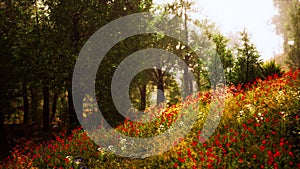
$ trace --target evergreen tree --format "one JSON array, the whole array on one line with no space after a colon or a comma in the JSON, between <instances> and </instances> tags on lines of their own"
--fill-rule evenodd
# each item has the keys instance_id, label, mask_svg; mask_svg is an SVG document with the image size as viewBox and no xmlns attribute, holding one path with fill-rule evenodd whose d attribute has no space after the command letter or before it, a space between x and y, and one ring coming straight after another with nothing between
<instances>
[{"instance_id":1,"label":"evergreen tree","mask_svg":"<svg viewBox=\"0 0 300 169\"><path fill-rule=\"evenodd\" d=\"M237 56L233 69L233 82L234 84L238 84L240 83L244 85L245 84L251 81L256 79L257 77L261 77L262 73L262 69L261 66L262 62L259 58L260 56L256 48L253 43L250 42L250 38L248 33L244 30L243 32L240 32L241 39L240 40L240 45L237 45Z\"/></svg>"}]
</instances>

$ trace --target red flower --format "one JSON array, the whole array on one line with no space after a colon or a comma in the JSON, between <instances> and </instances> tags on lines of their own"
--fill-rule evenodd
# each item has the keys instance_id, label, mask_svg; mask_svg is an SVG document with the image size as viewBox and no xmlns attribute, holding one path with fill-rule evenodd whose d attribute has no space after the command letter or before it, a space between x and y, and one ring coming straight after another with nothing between
<instances>
[{"instance_id":1,"label":"red flower","mask_svg":"<svg viewBox=\"0 0 300 169\"><path fill-rule=\"evenodd\" d=\"M273 157L269 157L268 162L269 165L272 165L274 161L274 158Z\"/></svg>"},{"instance_id":2,"label":"red flower","mask_svg":"<svg viewBox=\"0 0 300 169\"><path fill-rule=\"evenodd\" d=\"M265 147L264 146L260 146L260 150L263 151L264 151Z\"/></svg>"},{"instance_id":3,"label":"red flower","mask_svg":"<svg viewBox=\"0 0 300 169\"><path fill-rule=\"evenodd\" d=\"M276 163L274 163L274 169L278 169L278 164Z\"/></svg>"},{"instance_id":4,"label":"red flower","mask_svg":"<svg viewBox=\"0 0 300 169\"><path fill-rule=\"evenodd\" d=\"M199 159L203 162L205 160L204 157L202 157Z\"/></svg>"},{"instance_id":5,"label":"red flower","mask_svg":"<svg viewBox=\"0 0 300 169\"><path fill-rule=\"evenodd\" d=\"M231 142L235 142L238 141L234 138L230 138L231 140Z\"/></svg>"},{"instance_id":6,"label":"red flower","mask_svg":"<svg viewBox=\"0 0 300 169\"><path fill-rule=\"evenodd\" d=\"M70 162L68 158L64 158L64 161L68 164Z\"/></svg>"},{"instance_id":7,"label":"red flower","mask_svg":"<svg viewBox=\"0 0 300 169\"><path fill-rule=\"evenodd\" d=\"M274 157L279 157L281 154L278 150L274 155Z\"/></svg>"},{"instance_id":8,"label":"red flower","mask_svg":"<svg viewBox=\"0 0 300 169\"><path fill-rule=\"evenodd\" d=\"M198 138L198 139L202 144L205 140L205 139L199 135Z\"/></svg>"},{"instance_id":9,"label":"red flower","mask_svg":"<svg viewBox=\"0 0 300 169\"><path fill-rule=\"evenodd\" d=\"M238 132L234 132L234 135L237 136L238 134Z\"/></svg>"},{"instance_id":10,"label":"red flower","mask_svg":"<svg viewBox=\"0 0 300 169\"><path fill-rule=\"evenodd\" d=\"M182 158L178 157L178 160L182 163L186 162L185 161L185 158Z\"/></svg>"},{"instance_id":11,"label":"red flower","mask_svg":"<svg viewBox=\"0 0 300 169\"><path fill-rule=\"evenodd\" d=\"M294 152L289 152L289 154L292 158L294 156L293 153Z\"/></svg>"},{"instance_id":12,"label":"red flower","mask_svg":"<svg viewBox=\"0 0 300 169\"><path fill-rule=\"evenodd\" d=\"M252 158L253 157L255 160L257 158L256 154L253 154Z\"/></svg>"},{"instance_id":13,"label":"red flower","mask_svg":"<svg viewBox=\"0 0 300 169\"><path fill-rule=\"evenodd\" d=\"M175 163L174 166L174 168L177 168L178 167L178 163Z\"/></svg>"},{"instance_id":14,"label":"red flower","mask_svg":"<svg viewBox=\"0 0 300 169\"><path fill-rule=\"evenodd\" d=\"M190 159L191 157L191 152L189 147L188 149L188 155Z\"/></svg>"},{"instance_id":15,"label":"red flower","mask_svg":"<svg viewBox=\"0 0 300 169\"><path fill-rule=\"evenodd\" d=\"M217 145L219 145L219 140L216 140L215 143Z\"/></svg>"},{"instance_id":16,"label":"red flower","mask_svg":"<svg viewBox=\"0 0 300 169\"><path fill-rule=\"evenodd\" d=\"M192 146L194 146L194 147L198 145L198 143L199 142L196 141L192 142Z\"/></svg>"},{"instance_id":17,"label":"red flower","mask_svg":"<svg viewBox=\"0 0 300 169\"><path fill-rule=\"evenodd\" d=\"M272 156L272 152L270 151L267 152L269 156Z\"/></svg>"},{"instance_id":18,"label":"red flower","mask_svg":"<svg viewBox=\"0 0 300 169\"><path fill-rule=\"evenodd\" d=\"M262 142L263 145L267 143L266 139L265 141L264 139Z\"/></svg>"},{"instance_id":19,"label":"red flower","mask_svg":"<svg viewBox=\"0 0 300 169\"><path fill-rule=\"evenodd\" d=\"M239 162L242 163L244 161L240 158L239 157Z\"/></svg>"},{"instance_id":20,"label":"red flower","mask_svg":"<svg viewBox=\"0 0 300 169\"><path fill-rule=\"evenodd\" d=\"M279 143L281 147L284 145L284 142L281 142Z\"/></svg>"}]
</instances>

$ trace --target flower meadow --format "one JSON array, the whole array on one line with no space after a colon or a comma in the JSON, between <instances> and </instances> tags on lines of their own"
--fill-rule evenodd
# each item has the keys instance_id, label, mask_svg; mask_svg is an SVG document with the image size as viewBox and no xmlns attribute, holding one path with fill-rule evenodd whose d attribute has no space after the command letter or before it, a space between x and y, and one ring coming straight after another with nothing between
<instances>
[{"instance_id":1,"label":"flower meadow","mask_svg":"<svg viewBox=\"0 0 300 169\"><path fill-rule=\"evenodd\" d=\"M0 168L27 168L31 169L58 168L168 168L214 168L219 169L226 168L285 168L290 169L300 168L300 130L299 126L300 104L300 69L288 72L279 77L276 74L263 80L258 79L250 84L235 86L230 86L226 88L226 93L225 106L222 113L222 117L218 126L208 140L203 140L201 133L205 120L207 120L211 102L211 92L209 91L195 94L194 96L187 99L184 103L171 106L165 109L158 107L147 110L152 116L154 120L150 123L143 123L126 120L116 128L117 131L132 137L148 137L160 134L171 128L173 124L181 114L184 108L184 115L188 115L190 109L193 109L195 105L199 106L197 113L198 118L188 134L174 143L174 147L168 151L157 156L148 157L142 159L121 157L96 145L81 128L77 128L70 133L64 132L59 133L50 141L39 143L28 142L21 146L16 146L12 151L10 156L0 163ZM119 144L124 145L125 152L127 143L124 138ZM109 149L114 150L113 145Z\"/></svg>"}]
</instances>

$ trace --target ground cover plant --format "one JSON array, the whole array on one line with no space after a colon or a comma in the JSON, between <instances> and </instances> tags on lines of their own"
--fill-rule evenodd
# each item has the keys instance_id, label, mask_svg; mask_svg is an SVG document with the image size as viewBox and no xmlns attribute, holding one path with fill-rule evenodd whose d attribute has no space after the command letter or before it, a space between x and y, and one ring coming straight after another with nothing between
<instances>
[{"instance_id":1,"label":"ground cover plant","mask_svg":"<svg viewBox=\"0 0 300 169\"><path fill-rule=\"evenodd\" d=\"M211 94L209 91L204 93L199 93L195 95L182 104L173 105L166 109L156 108L150 109L148 113L159 114L160 111L160 116L152 123L143 124L138 122L133 122L126 120L115 129L120 132L132 137L147 137L160 134L170 128L179 115L180 110L187 106L192 106L199 103L198 119L187 136L174 143L174 147L170 150L160 155L141 159L133 159L120 157L96 145L80 127L72 131L71 135L65 132L58 133L53 140L39 143L28 142L21 146L16 146L8 157L1 163L0 168L29 168L33 169L40 168L300 168L299 144L300 140L299 134L300 94L300 70L288 72L279 77L276 74L263 80L258 79L252 83L244 86L231 86L227 88L226 101L225 106L219 126L209 140L203 141L201 137L201 131L210 107ZM124 147L126 152L126 140L123 141Z\"/></svg>"}]
</instances>

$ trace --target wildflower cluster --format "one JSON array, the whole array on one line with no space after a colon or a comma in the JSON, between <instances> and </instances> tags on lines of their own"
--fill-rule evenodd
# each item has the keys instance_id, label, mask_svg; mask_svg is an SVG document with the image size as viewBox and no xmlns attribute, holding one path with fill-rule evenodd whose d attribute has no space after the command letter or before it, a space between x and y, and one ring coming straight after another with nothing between
<instances>
[{"instance_id":1,"label":"wildflower cluster","mask_svg":"<svg viewBox=\"0 0 300 169\"><path fill-rule=\"evenodd\" d=\"M212 90L192 95L182 103L167 108L157 107L147 110L150 119L149 123L134 122L127 119L116 128L117 132L132 137L142 138L154 136L172 130L174 124L179 118L188 116L192 113L197 113L198 120L194 124L187 136L176 141L172 149L160 155L143 159L132 159L119 157L111 153L116 148L112 145L108 147L109 151L97 146L91 141L86 133L79 128L73 131L70 136L63 132L56 135L54 140L36 145L29 142L24 147L16 147L0 168L106 168L110 167L115 168L221 168L300 168L299 144L300 84L300 70L288 72L279 77L275 75L263 80L257 79L254 83L243 86L231 86L227 88L227 92L224 111L220 114L216 114L219 104L211 109L211 104L218 104L212 100ZM212 137L205 141L202 130L205 121L212 120L208 125L213 125L214 116L223 116ZM130 144L125 138L118 138L122 151L126 151ZM178 124L183 129L185 124ZM212 116L207 115L213 110Z\"/></svg>"}]
</instances>

